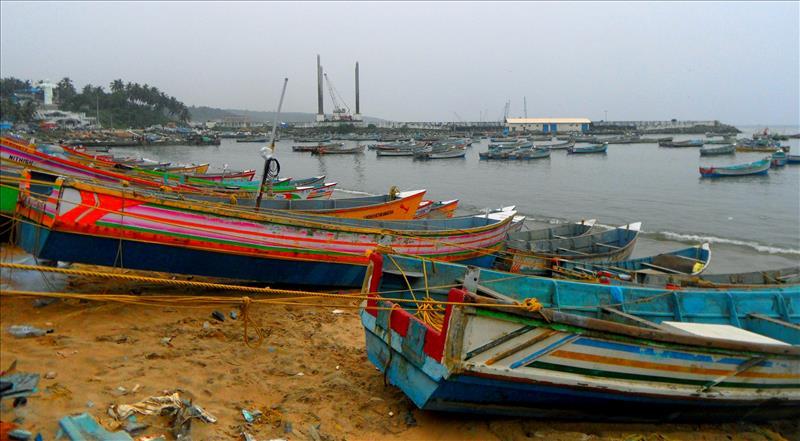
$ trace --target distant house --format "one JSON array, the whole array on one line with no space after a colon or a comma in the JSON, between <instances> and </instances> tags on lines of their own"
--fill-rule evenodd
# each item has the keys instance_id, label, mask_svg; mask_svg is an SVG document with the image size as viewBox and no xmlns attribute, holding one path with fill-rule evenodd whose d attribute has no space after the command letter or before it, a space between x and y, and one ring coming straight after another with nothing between
<instances>
[{"instance_id":1,"label":"distant house","mask_svg":"<svg viewBox=\"0 0 800 441\"><path fill-rule=\"evenodd\" d=\"M510 133L519 132L559 133L565 133L588 132L592 120L585 118L507 118L505 123L506 127Z\"/></svg>"},{"instance_id":2,"label":"distant house","mask_svg":"<svg viewBox=\"0 0 800 441\"><path fill-rule=\"evenodd\" d=\"M84 113L72 112L60 110L40 110L35 113L34 118L40 122L40 126L43 124L48 127L75 128L81 128L93 125L97 122L94 117L87 117Z\"/></svg>"}]
</instances>

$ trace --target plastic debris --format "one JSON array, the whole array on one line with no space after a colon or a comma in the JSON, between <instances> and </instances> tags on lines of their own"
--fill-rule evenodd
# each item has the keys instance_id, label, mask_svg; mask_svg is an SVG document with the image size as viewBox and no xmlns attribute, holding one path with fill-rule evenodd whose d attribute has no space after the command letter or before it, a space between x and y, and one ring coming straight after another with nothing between
<instances>
[{"instance_id":1,"label":"plastic debris","mask_svg":"<svg viewBox=\"0 0 800 441\"><path fill-rule=\"evenodd\" d=\"M321 437L318 430L318 426L310 425L309 424L308 430L308 434L312 441L321 441Z\"/></svg>"},{"instance_id":2,"label":"plastic debris","mask_svg":"<svg viewBox=\"0 0 800 441\"><path fill-rule=\"evenodd\" d=\"M172 341L173 337L165 337L160 340L160 343L165 346L171 346L171 339Z\"/></svg>"},{"instance_id":3,"label":"plastic debris","mask_svg":"<svg viewBox=\"0 0 800 441\"><path fill-rule=\"evenodd\" d=\"M243 437L245 441L256 441L255 437L248 433L243 431L242 434Z\"/></svg>"},{"instance_id":4,"label":"plastic debris","mask_svg":"<svg viewBox=\"0 0 800 441\"><path fill-rule=\"evenodd\" d=\"M132 393L136 393L141 387L141 385L137 383L130 391Z\"/></svg>"},{"instance_id":5,"label":"plastic debris","mask_svg":"<svg viewBox=\"0 0 800 441\"><path fill-rule=\"evenodd\" d=\"M335 309L331 311L333 315L334 314L336 315L344 313L344 311L339 309Z\"/></svg>"},{"instance_id":6,"label":"plastic debris","mask_svg":"<svg viewBox=\"0 0 800 441\"><path fill-rule=\"evenodd\" d=\"M15 429L7 433L10 440L26 441L33 437L31 432L21 429Z\"/></svg>"},{"instance_id":7,"label":"plastic debris","mask_svg":"<svg viewBox=\"0 0 800 441\"><path fill-rule=\"evenodd\" d=\"M28 325L13 325L8 328L8 332L17 338L38 337L42 336L55 331L52 329L47 329L47 330Z\"/></svg>"},{"instance_id":8,"label":"plastic debris","mask_svg":"<svg viewBox=\"0 0 800 441\"><path fill-rule=\"evenodd\" d=\"M389 411L388 414L389 417L393 417L394 416L394 412L393 411Z\"/></svg>"},{"instance_id":9,"label":"plastic debris","mask_svg":"<svg viewBox=\"0 0 800 441\"><path fill-rule=\"evenodd\" d=\"M238 315L237 311L230 311L229 315L232 320L236 320L238 319Z\"/></svg>"},{"instance_id":10,"label":"plastic debris","mask_svg":"<svg viewBox=\"0 0 800 441\"><path fill-rule=\"evenodd\" d=\"M23 396L17 396L13 401L13 407L15 408L19 407L24 406L27 404L27 398Z\"/></svg>"},{"instance_id":11,"label":"plastic debris","mask_svg":"<svg viewBox=\"0 0 800 441\"><path fill-rule=\"evenodd\" d=\"M241 411L244 418L247 423L251 423L255 421L255 417L246 409L242 409Z\"/></svg>"},{"instance_id":12,"label":"plastic debris","mask_svg":"<svg viewBox=\"0 0 800 441\"><path fill-rule=\"evenodd\" d=\"M202 326L203 330L205 330L207 331L211 329L211 326L209 322L205 320Z\"/></svg>"},{"instance_id":13,"label":"plastic debris","mask_svg":"<svg viewBox=\"0 0 800 441\"><path fill-rule=\"evenodd\" d=\"M140 437L135 441L166 441L166 438L162 435L147 435L145 436Z\"/></svg>"},{"instance_id":14,"label":"plastic debris","mask_svg":"<svg viewBox=\"0 0 800 441\"><path fill-rule=\"evenodd\" d=\"M53 371L50 371L45 374L45 379L52 379L56 378L57 374L57 373Z\"/></svg>"},{"instance_id":15,"label":"plastic debris","mask_svg":"<svg viewBox=\"0 0 800 441\"><path fill-rule=\"evenodd\" d=\"M40 378L39 374L31 373L13 373L15 374L4 375L0 381L0 397L6 398L17 397L25 397L35 392Z\"/></svg>"},{"instance_id":16,"label":"plastic debris","mask_svg":"<svg viewBox=\"0 0 800 441\"><path fill-rule=\"evenodd\" d=\"M93 408L94 406L94 405L93 401L89 400L88 402L87 400L86 406L89 408Z\"/></svg>"},{"instance_id":17,"label":"plastic debris","mask_svg":"<svg viewBox=\"0 0 800 441\"><path fill-rule=\"evenodd\" d=\"M92 416L86 413L75 416L68 416L63 418L59 421L60 429L57 439L61 436L65 436L74 441L83 441L89 439L101 439L105 441L134 441L127 432L110 432L100 426Z\"/></svg>"},{"instance_id":18,"label":"plastic debris","mask_svg":"<svg viewBox=\"0 0 800 441\"><path fill-rule=\"evenodd\" d=\"M221 322L224 322L225 320L225 316L222 312L215 310L211 314L213 318Z\"/></svg>"},{"instance_id":19,"label":"plastic debris","mask_svg":"<svg viewBox=\"0 0 800 441\"><path fill-rule=\"evenodd\" d=\"M108 410L108 414L114 418L120 421L124 420L135 413L146 415L159 414L166 409L175 411L186 408L191 408L196 417L208 423L215 423L217 419L197 405L193 405L181 400L180 396L177 392L170 395L158 396L154 396L133 404L128 405L124 404L115 405L111 405Z\"/></svg>"}]
</instances>

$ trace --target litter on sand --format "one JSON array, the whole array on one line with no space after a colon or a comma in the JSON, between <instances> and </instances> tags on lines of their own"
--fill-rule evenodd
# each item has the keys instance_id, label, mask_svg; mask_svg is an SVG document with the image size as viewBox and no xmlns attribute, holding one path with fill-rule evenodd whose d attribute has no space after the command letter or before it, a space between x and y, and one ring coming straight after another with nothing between
<instances>
[{"instance_id":1,"label":"litter on sand","mask_svg":"<svg viewBox=\"0 0 800 441\"><path fill-rule=\"evenodd\" d=\"M110 432L98 424L94 417L86 413L79 414L81 415L63 417L59 422L60 430L55 439L59 439L65 436L70 440L75 441L95 440L114 441L133 441L133 439L127 432Z\"/></svg>"}]
</instances>

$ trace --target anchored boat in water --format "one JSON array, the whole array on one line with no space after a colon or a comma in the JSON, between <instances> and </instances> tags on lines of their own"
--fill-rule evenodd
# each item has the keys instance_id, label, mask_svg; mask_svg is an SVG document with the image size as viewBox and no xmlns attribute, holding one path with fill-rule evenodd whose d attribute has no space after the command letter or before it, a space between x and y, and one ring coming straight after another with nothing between
<instances>
[{"instance_id":1,"label":"anchored boat in water","mask_svg":"<svg viewBox=\"0 0 800 441\"><path fill-rule=\"evenodd\" d=\"M750 163L725 166L699 167L701 177L730 177L767 174L771 165L771 157L767 157L759 161L755 161Z\"/></svg>"}]
</instances>

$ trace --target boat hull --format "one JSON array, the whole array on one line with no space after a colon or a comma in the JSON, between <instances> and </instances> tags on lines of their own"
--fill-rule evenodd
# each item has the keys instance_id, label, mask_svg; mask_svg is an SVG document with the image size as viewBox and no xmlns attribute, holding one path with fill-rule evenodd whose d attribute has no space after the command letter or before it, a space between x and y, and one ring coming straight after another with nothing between
<instances>
[{"instance_id":1,"label":"boat hull","mask_svg":"<svg viewBox=\"0 0 800 441\"><path fill-rule=\"evenodd\" d=\"M721 167L700 167L700 173L702 177L707 178L730 177L757 175L766 175L771 167L771 160L768 158L761 161L752 162L752 163Z\"/></svg>"}]
</instances>

